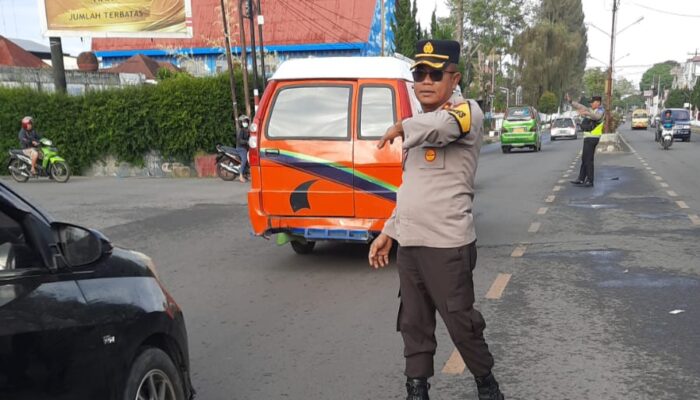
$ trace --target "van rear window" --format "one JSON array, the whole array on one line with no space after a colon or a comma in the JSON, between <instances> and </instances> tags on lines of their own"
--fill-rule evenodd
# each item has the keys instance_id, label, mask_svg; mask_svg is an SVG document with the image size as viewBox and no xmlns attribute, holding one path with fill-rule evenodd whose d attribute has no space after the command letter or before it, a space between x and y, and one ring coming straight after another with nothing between
<instances>
[{"instance_id":1,"label":"van rear window","mask_svg":"<svg viewBox=\"0 0 700 400\"><path fill-rule=\"evenodd\" d=\"M520 120L525 121L529 120L533 118L530 112L529 108L523 107L525 108L508 108L506 116L506 120L513 121L518 121Z\"/></svg>"},{"instance_id":2,"label":"van rear window","mask_svg":"<svg viewBox=\"0 0 700 400\"><path fill-rule=\"evenodd\" d=\"M326 138L337 139L349 137L349 112L352 87L341 85L292 86L284 88L278 93L272 106L271 112L265 135L271 138Z\"/></svg>"}]
</instances>

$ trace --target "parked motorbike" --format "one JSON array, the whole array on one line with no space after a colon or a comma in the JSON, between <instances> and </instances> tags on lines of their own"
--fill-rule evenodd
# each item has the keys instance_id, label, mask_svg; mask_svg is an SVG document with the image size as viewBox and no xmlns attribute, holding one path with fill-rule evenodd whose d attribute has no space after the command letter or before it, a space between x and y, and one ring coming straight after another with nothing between
<instances>
[{"instance_id":1,"label":"parked motorbike","mask_svg":"<svg viewBox=\"0 0 700 400\"><path fill-rule=\"evenodd\" d=\"M40 141L40 145L37 149L40 155L36 168L37 173L34 177L48 177L58 182L64 183L68 181L71 174L70 169L65 160L59 156L57 148L53 146L52 141L43 137ZM18 182L26 182L29 178L33 176L31 172L31 158L24 154L23 149L13 149L8 151L10 156L8 167L10 173L13 179Z\"/></svg>"},{"instance_id":2,"label":"parked motorbike","mask_svg":"<svg viewBox=\"0 0 700 400\"><path fill-rule=\"evenodd\" d=\"M671 146L673 142L673 127L668 125L665 125L662 130L660 143L661 145L664 150L668 150Z\"/></svg>"},{"instance_id":3,"label":"parked motorbike","mask_svg":"<svg viewBox=\"0 0 700 400\"><path fill-rule=\"evenodd\" d=\"M217 151L216 164L216 168L217 176L226 181L231 181L237 178L240 174L241 159L239 154L237 152L235 147L219 145L216 146ZM246 168L246 171L243 171L244 177L249 178L249 168Z\"/></svg>"}]
</instances>

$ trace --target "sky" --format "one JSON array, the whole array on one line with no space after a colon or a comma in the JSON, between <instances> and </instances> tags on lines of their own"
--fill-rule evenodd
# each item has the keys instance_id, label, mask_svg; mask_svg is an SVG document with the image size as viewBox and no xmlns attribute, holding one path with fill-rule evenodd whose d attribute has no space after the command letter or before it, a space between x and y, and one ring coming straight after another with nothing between
<instances>
[{"instance_id":1,"label":"sky","mask_svg":"<svg viewBox=\"0 0 700 400\"><path fill-rule=\"evenodd\" d=\"M618 16L618 32L641 17L645 18L639 23L631 26L619 35L616 44L616 76L638 82L645 70L655 63L670 60L682 62L690 58L689 54L700 50L700 0L620 0ZM607 32L611 30L613 0L583 0L585 21L588 25L588 42L590 57L587 67L606 67L609 60L610 42L609 36L599 30ZM42 37L39 22L37 0L0 0L0 35L12 38L30 39L48 45L48 39ZM437 16L447 16L449 11L444 0L417 0L418 16L422 27L428 27L433 9L437 9ZM75 55L90 48L90 38L63 38L64 51Z\"/></svg>"}]
</instances>

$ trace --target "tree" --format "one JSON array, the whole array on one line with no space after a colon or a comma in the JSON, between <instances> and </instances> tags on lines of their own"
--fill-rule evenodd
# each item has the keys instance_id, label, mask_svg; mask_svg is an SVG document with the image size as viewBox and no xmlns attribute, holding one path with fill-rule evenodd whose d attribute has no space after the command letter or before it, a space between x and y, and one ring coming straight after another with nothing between
<instances>
[{"instance_id":1,"label":"tree","mask_svg":"<svg viewBox=\"0 0 700 400\"><path fill-rule=\"evenodd\" d=\"M584 97L589 98L592 96L597 95L602 96L605 91L605 86L607 78L607 71L605 71L600 68L593 68L585 71L583 76L584 92L583 91Z\"/></svg>"},{"instance_id":2,"label":"tree","mask_svg":"<svg viewBox=\"0 0 700 400\"><path fill-rule=\"evenodd\" d=\"M540 98L538 102L538 107L539 111L545 114L551 114L557 111L558 105L558 101L557 97L553 92L549 91L545 91Z\"/></svg>"},{"instance_id":3,"label":"tree","mask_svg":"<svg viewBox=\"0 0 700 400\"><path fill-rule=\"evenodd\" d=\"M419 25L415 18L416 11L411 5L410 0L396 0L395 13L395 20L392 24L392 29L395 35L395 51L407 57L412 58L415 56L416 43L420 35Z\"/></svg>"},{"instance_id":4,"label":"tree","mask_svg":"<svg viewBox=\"0 0 700 400\"><path fill-rule=\"evenodd\" d=\"M700 108L700 79L697 79L696 83L693 90L691 94L691 104L696 108Z\"/></svg>"},{"instance_id":5,"label":"tree","mask_svg":"<svg viewBox=\"0 0 700 400\"><path fill-rule=\"evenodd\" d=\"M433 39L446 40L453 39L455 32L455 27L453 21L449 18L437 18L436 14L436 10L434 10L431 17L430 32L429 37Z\"/></svg>"},{"instance_id":6,"label":"tree","mask_svg":"<svg viewBox=\"0 0 700 400\"><path fill-rule=\"evenodd\" d=\"M660 76L661 81L660 86L661 90L671 88L674 80L671 70L680 65L676 61L671 60L664 62L655 64L644 73L640 82L640 91L650 90L653 86L658 92L659 88L658 82Z\"/></svg>"},{"instance_id":7,"label":"tree","mask_svg":"<svg viewBox=\"0 0 700 400\"><path fill-rule=\"evenodd\" d=\"M690 102L692 92L688 89L674 89L669 92L667 97L664 102L664 106L668 108L683 108L684 104Z\"/></svg>"},{"instance_id":8,"label":"tree","mask_svg":"<svg viewBox=\"0 0 700 400\"><path fill-rule=\"evenodd\" d=\"M552 91L559 100L567 92L580 90L587 56L587 38L583 22L584 17L580 0L543 0L533 24L515 38L513 46L517 62L519 79L524 91L524 100L531 104L539 100L546 91Z\"/></svg>"}]
</instances>

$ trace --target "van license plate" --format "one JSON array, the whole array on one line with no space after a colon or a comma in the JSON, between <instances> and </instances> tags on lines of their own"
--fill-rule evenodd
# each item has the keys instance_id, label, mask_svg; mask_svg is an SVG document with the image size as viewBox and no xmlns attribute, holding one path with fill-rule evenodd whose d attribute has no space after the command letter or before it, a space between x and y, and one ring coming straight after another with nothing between
<instances>
[{"instance_id":1,"label":"van license plate","mask_svg":"<svg viewBox=\"0 0 700 400\"><path fill-rule=\"evenodd\" d=\"M525 128L519 127L518 128L514 128L513 132L516 133L523 133L525 132Z\"/></svg>"}]
</instances>

